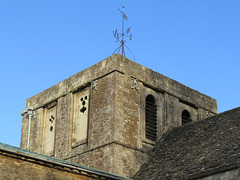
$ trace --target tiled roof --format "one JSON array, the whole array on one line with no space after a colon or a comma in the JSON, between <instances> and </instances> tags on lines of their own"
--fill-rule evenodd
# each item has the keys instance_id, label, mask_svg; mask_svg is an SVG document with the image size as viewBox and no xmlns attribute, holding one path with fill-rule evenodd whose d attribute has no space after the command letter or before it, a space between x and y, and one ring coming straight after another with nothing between
<instances>
[{"instance_id":1,"label":"tiled roof","mask_svg":"<svg viewBox=\"0 0 240 180\"><path fill-rule=\"evenodd\" d=\"M142 180L187 179L191 179L198 178L234 169L240 167L240 107L211 117L206 119L183 126L175 128L159 140L157 144L154 152L148 163L142 166L140 170L135 177L136 180Z\"/></svg>"},{"instance_id":2,"label":"tiled roof","mask_svg":"<svg viewBox=\"0 0 240 180\"><path fill-rule=\"evenodd\" d=\"M0 143L0 154L13 154L15 158L24 159L25 161L29 161L33 163L44 162L44 164L48 165L61 166L64 168L66 168L71 169L74 173L79 172L79 173L83 172L90 175L94 175L100 178L106 179L121 180L129 179L109 173L95 169L83 166L82 165L63 160L59 159L53 157L40 154L34 152L19 148L11 146L6 144Z\"/></svg>"}]
</instances>

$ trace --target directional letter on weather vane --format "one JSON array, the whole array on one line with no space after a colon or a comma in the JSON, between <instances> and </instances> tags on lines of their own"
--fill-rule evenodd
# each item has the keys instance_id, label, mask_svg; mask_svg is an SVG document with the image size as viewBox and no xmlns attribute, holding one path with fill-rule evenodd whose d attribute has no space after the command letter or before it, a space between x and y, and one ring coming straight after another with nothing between
<instances>
[{"instance_id":1,"label":"directional letter on weather vane","mask_svg":"<svg viewBox=\"0 0 240 180\"><path fill-rule=\"evenodd\" d=\"M131 27L127 28L125 32L124 31L124 20L128 21L127 20L127 17L125 13L124 12L124 7L123 5L123 8L122 12L119 8L119 10L122 16L122 33L118 33L118 30L113 31L113 34L116 39L115 43L120 41L120 46L115 50L113 54L116 52L119 53L121 50L122 52L122 56L125 56L125 52L124 47L125 47L130 51L133 56L135 62L135 59L133 53L131 51L125 44L126 40L125 42L124 37L126 37L130 39L128 40L132 40L132 34L130 33L131 29ZM121 42L120 40L121 37Z\"/></svg>"}]
</instances>

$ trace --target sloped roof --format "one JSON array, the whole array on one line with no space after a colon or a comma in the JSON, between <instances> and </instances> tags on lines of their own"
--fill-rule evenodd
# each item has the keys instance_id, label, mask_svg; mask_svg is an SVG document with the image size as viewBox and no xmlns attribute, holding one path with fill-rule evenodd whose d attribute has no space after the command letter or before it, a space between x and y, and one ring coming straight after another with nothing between
<instances>
[{"instance_id":1,"label":"sloped roof","mask_svg":"<svg viewBox=\"0 0 240 180\"><path fill-rule=\"evenodd\" d=\"M10 156L11 153L14 158L23 159L24 161L28 161L32 163L43 164L39 162L42 162L46 166L54 167L61 166L66 172L68 168L72 171L69 171L75 173L80 174L84 174L90 177L93 175L94 179L99 179L120 180L127 180L128 178L123 177L106 172L99 170L91 168L78 164L48 156L34 152L30 151L20 148L15 147L2 143L0 143L0 154L2 155L6 155Z\"/></svg>"},{"instance_id":2,"label":"sloped roof","mask_svg":"<svg viewBox=\"0 0 240 180\"><path fill-rule=\"evenodd\" d=\"M175 128L159 140L157 144L154 152L148 163L142 166L140 170L133 179L140 180L188 179L198 178L226 171L240 167L240 107L232 110L213 116L201 121L196 122L183 126Z\"/></svg>"}]
</instances>

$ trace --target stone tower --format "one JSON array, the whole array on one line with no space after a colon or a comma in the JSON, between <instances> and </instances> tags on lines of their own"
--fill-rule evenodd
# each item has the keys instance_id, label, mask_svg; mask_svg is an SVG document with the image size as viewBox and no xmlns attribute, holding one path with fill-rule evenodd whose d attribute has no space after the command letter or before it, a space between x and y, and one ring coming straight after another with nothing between
<instances>
[{"instance_id":1,"label":"stone tower","mask_svg":"<svg viewBox=\"0 0 240 180\"><path fill-rule=\"evenodd\" d=\"M29 150L66 160L126 177L131 177L139 170L140 166L148 160L150 150L154 147L156 142L163 134L173 127L182 125L193 121L197 121L217 113L217 109L216 100L198 92L175 81L130 60L120 55L116 54L78 73L67 79L32 97L27 100L26 106L31 108L33 115L30 119L28 113L23 113L21 143L21 148L27 148L29 138ZM30 121L30 128L28 125Z\"/></svg>"}]
</instances>

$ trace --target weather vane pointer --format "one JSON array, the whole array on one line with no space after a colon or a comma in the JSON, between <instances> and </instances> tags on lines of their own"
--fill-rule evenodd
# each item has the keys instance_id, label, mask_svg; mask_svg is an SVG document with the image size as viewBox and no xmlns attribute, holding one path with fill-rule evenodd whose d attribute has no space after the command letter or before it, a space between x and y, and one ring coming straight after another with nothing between
<instances>
[{"instance_id":1,"label":"weather vane pointer","mask_svg":"<svg viewBox=\"0 0 240 180\"><path fill-rule=\"evenodd\" d=\"M121 50L121 55L124 56L125 56L125 48L127 48L133 56L135 62L135 58L133 54L130 49L126 46L126 42L125 38L126 39L132 40L131 27L129 27L125 30L124 26L124 22L127 21L128 21L128 19L125 13L124 14L124 10L125 6L121 7L123 8L122 10L118 9L120 11L122 18L122 31L120 34L117 29L114 31L113 32L114 37L116 38L116 42L120 42L120 46L113 52L113 54L117 52L118 53L120 53Z\"/></svg>"}]
</instances>

